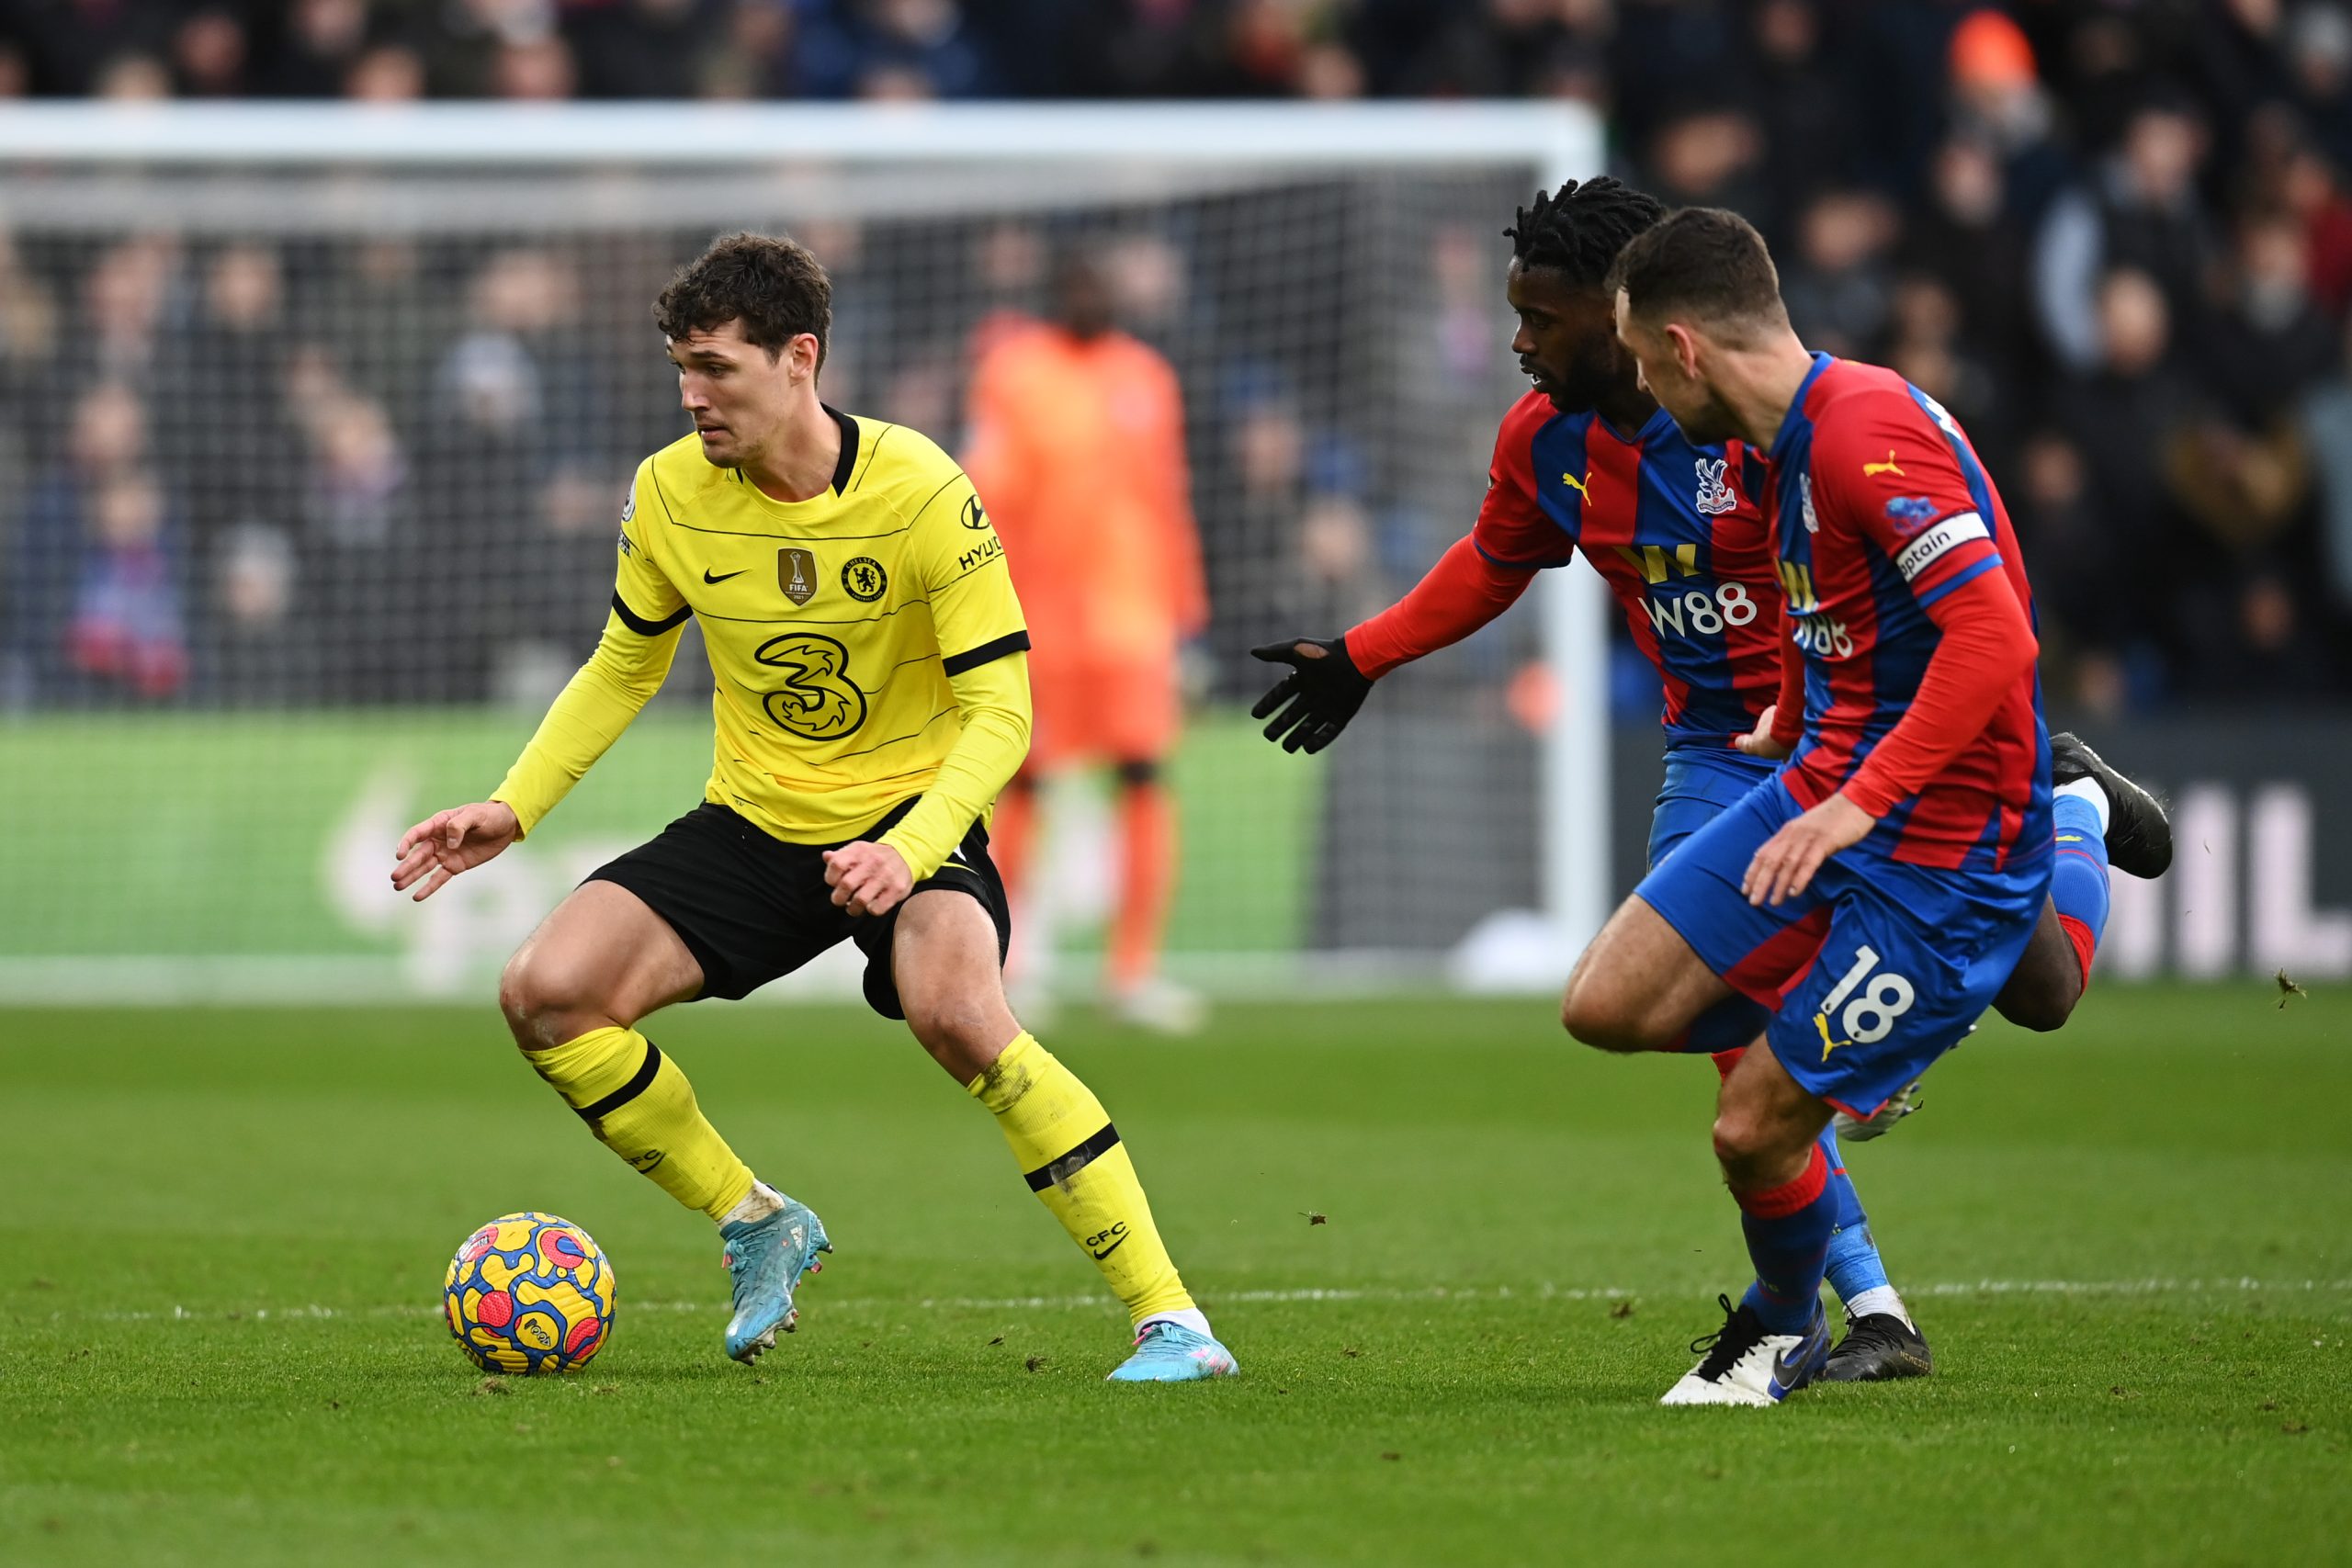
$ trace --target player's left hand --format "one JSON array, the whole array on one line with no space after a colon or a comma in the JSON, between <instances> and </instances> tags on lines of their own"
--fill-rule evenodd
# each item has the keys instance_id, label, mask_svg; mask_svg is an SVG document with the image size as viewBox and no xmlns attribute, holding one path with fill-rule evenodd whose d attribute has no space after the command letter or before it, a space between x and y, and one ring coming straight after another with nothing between
<instances>
[{"instance_id":1,"label":"player's left hand","mask_svg":"<svg viewBox=\"0 0 2352 1568\"><path fill-rule=\"evenodd\" d=\"M886 915L910 895L913 880L909 864L895 848L861 840L823 853L826 883L833 889L830 900L854 917Z\"/></svg>"},{"instance_id":2,"label":"player's left hand","mask_svg":"<svg viewBox=\"0 0 2352 1568\"><path fill-rule=\"evenodd\" d=\"M1804 892L1822 864L1833 854L1863 840L1875 825L1875 818L1841 794L1835 794L1784 825L1757 850L1743 878L1742 891L1752 906L1777 905Z\"/></svg>"},{"instance_id":3,"label":"player's left hand","mask_svg":"<svg viewBox=\"0 0 2352 1568\"><path fill-rule=\"evenodd\" d=\"M1747 755L1769 761L1781 761L1792 754L1792 748L1781 744L1773 737L1773 727L1777 713L1777 704L1768 705L1758 717L1754 730L1748 735L1735 738L1736 749Z\"/></svg>"}]
</instances>

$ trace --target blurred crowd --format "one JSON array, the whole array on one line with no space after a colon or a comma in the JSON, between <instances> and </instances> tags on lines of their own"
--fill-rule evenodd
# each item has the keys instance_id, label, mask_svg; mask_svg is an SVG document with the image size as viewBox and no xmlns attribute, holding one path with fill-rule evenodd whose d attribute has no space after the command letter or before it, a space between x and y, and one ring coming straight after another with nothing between
<instances>
[{"instance_id":1,"label":"blurred crowd","mask_svg":"<svg viewBox=\"0 0 2352 1568\"><path fill-rule=\"evenodd\" d=\"M117 96L862 97L1536 96L1589 101L1609 123L1616 168L1670 201L1736 207L1771 239L1796 324L1812 345L1887 362L1950 406L1975 438L2017 517L2040 598L2053 702L2106 712L2352 693L2352 8L2308 0L18 0L0 16L0 93ZM0 248L0 401L24 439L0 457L13 525L0 531L0 701L75 701L77 694L413 700L482 697L578 656L576 627L526 626L448 587L501 547L538 581L561 558L578 590L525 595L575 620L605 573L610 505L633 457L673 434L663 378L642 362L643 304L692 235L623 260L616 282L582 288L581 262L550 246L184 242L153 235L81 246ZM1386 450L1401 431L1359 428L1300 393L1317 355L1347 367L1365 345L1248 318L1206 226L1176 224L1125 259L1136 328L1177 360L1191 404L1218 644L1272 631L1269 608L1344 616L1397 592L1476 504L1457 449L1490 423L1507 358L1495 332L1504 198L1430 227L1416 263L1433 409L1478 414L1442 437L1450 483L1402 495ZM953 433L970 332L1036 270L1015 227L955 235L973 277L958 316L915 329L883 317L940 298L936 283L891 288L875 236L842 224L817 247L842 274L842 401ZM438 626L453 651L433 668L305 657L300 644ZM511 547L483 543L482 509L518 520ZM1287 333L1286 360L1237 348ZM418 347L354 342L355 321ZM1264 590L1271 558L1297 586Z\"/></svg>"}]
</instances>

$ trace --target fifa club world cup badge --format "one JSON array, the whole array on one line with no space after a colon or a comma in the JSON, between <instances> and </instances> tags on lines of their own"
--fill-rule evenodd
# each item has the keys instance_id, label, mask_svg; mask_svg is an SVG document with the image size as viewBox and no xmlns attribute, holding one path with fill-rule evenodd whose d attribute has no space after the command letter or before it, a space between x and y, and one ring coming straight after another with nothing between
<instances>
[{"instance_id":1,"label":"fifa club world cup badge","mask_svg":"<svg viewBox=\"0 0 2352 1568\"><path fill-rule=\"evenodd\" d=\"M811 550L797 547L782 547L778 551L777 570L780 590L797 606L805 605L816 592L816 561Z\"/></svg>"}]
</instances>

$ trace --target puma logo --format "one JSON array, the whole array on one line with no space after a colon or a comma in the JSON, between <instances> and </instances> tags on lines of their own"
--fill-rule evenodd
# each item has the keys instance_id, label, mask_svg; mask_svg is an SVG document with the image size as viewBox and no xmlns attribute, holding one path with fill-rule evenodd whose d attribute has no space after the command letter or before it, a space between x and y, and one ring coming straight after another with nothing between
<instances>
[{"instance_id":1,"label":"puma logo","mask_svg":"<svg viewBox=\"0 0 2352 1568\"><path fill-rule=\"evenodd\" d=\"M1874 477L1883 474L1891 473L1899 476L1904 476L1904 472L1895 460L1894 451L1890 447L1887 459L1883 462L1866 462L1863 467L1865 477Z\"/></svg>"}]
</instances>

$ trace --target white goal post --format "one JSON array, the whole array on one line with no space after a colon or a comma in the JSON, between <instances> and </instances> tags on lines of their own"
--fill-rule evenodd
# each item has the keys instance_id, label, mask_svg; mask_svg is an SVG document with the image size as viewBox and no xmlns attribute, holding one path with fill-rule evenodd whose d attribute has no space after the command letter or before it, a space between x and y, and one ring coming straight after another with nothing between
<instances>
[{"instance_id":1,"label":"white goal post","mask_svg":"<svg viewBox=\"0 0 2352 1568\"><path fill-rule=\"evenodd\" d=\"M1152 341L1181 362L1187 331L1222 334L1186 378L1235 476L1202 501L1204 539L1227 554L1238 628L1282 615L1351 616L1406 586L1476 513L1487 437L1516 390L1499 283L1510 201L1602 167L1600 123L1574 104L619 106L34 103L0 114L0 283L48 299L64 344L87 334L154 269L155 321L96 371L66 367L52 409L12 401L0 457L0 568L21 604L86 592L100 547L57 520L78 483L85 514L135 505L75 468L105 388L134 383L179 596L169 610L187 673L141 684L71 626L0 643L0 797L60 825L46 840L0 850L0 1000L260 999L471 994L492 943L581 868L590 840L530 880L493 884L420 946L362 884L358 861L322 841L272 866L322 912L238 913L260 890L220 884L238 803L328 790L317 835L356 842L447 784L430 761L405 769L390 754L475 728L511 752L561 660L500 637L433 671L397 668L405 637L440 635L424 615L371 615L362 560L399 563L430 549L442 401L523 375L551 421L583 399L598 406L585 430L622 429L661 377L649 343L625 377L550 358L523 327L524 365L469 312L532 310L535 288L596 329L641 329L647 258L674 265L682 235L806 223L866 250L869 295L848 266L836 302L843 378L895 409L955 408L952 370L910 349L890 311L964 331L993 285L969 265L974 233L1001 216L1154 239L1193 269ZM1611 906L1607 612L1600 584L1584 570L1552 571L1512 625L1531 658L1488 654L1414 696L1375 699L1336 754L1283 760L1299 818L1323 836L1314 886L1263 895L1295 943L1254 952L1250 919L1220 920L1213 886L1190 888L1204 935L1177 947L1175 971L1216 990L1453 983L1531 990L1555 984ZM218 460L273 461L272 439L341 386L376 399L393 522L335 491L334 449L267 497L226 494ZM1497 840L1525 886L1438 942L1359 919L1364 905L1409 899L1418 875L1402 844L1422 833L1451 843ZM240 245L266 253L273 297L320 359L222 382L208 314L237 298ZM222 654L203 624L282 558L300 597L336 572L359 582L304 622ZM1199 788L1229 791L1200 838L1240 874L1280 830L1231 776L1203 771ZM614 784L684 810L700 770L690 703L658 744L686 758ZM1285 476L1296 495L1345 495L1354 521L1300 545L1251 465ZM383 240L425 247L402 288L348 288L346 256ZM582 455L517 503L560 511L561 483L628 469L643 448ZM1251 675L1228 667L1212 682L1230 732ZM582 807L605 843L652 807ZM1349 797L1318 781L1362 758L1377 780ZM519 235L570 248L537 270L513 258ZM1293 422L1288 447L1249 428L1271 408ZM1416 333L1451 287L1453 337ZM159 772L133 788L108 783L134 759ZM247 416L247 387L273 400L270 421ZM1526 753L1524 790L1497 779ZM576 607L590 639L601 600ZM256 675L273 657L300 680ZM1313 618L1274 631L1340 630ZM1411 452L1424 421L1445 432ZM315 949L303 932L342 921Z\"/></svg>"}]
</instances>

